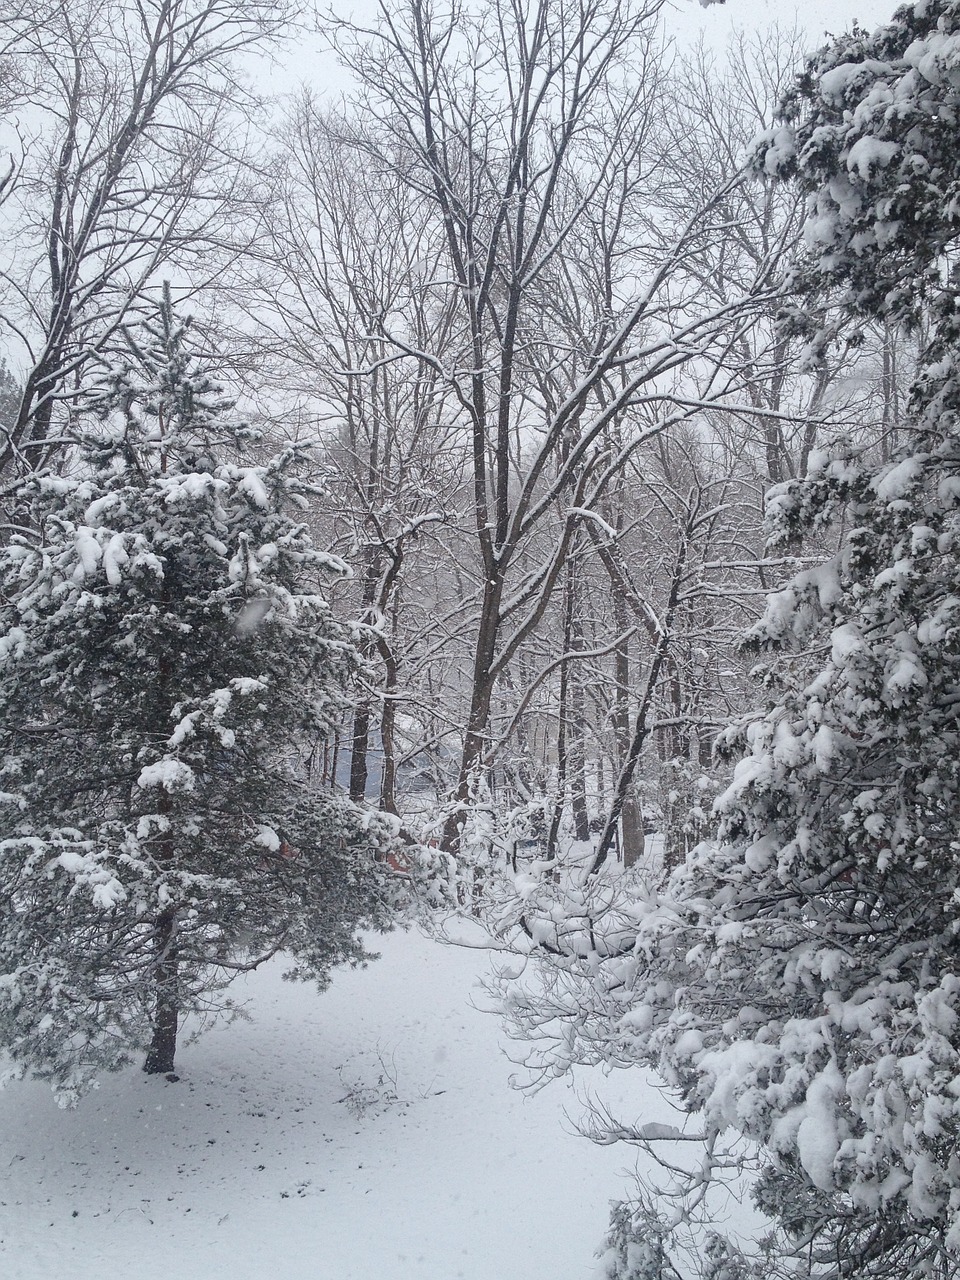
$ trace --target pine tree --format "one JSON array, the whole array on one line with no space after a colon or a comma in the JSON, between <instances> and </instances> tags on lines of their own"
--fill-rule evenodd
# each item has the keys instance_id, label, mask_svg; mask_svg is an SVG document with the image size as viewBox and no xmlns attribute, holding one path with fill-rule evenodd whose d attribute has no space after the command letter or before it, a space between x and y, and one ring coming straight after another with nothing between
<instances>
[{"instance_id":1,"label":"pine tree","mask_svg":"<svg viewBox=\"0 0 960 1280\"><path fill-rule=\"evenodd\" d=\"M154 324L130 338L130 357L105 375L80 426L77 456L69 475L33 475L16 496L30 523L0 554L0 1039L15 1067L49 1079L62 1099L71 1101L102 1071L115 1069L143 1050L147 1072L172 1072L181 1016L225 1009L231 978L281 950L293 957L291 974L325 984L332 966L366 957L357 930L390 926L397 892L383 857L391 835L386 820L310 783L310 751L341 715L355 652L347 629L335 621L322 591L324 580L345 571L341 562L314 547L298 511L297 454L291 450L258 465L238 462L244 434L231 429L230 405L191 355L188 327L177 322L167 297Z\"/></svg>"},{"instance_id":2,"label":"pine tree","mask_svg":"<svg viewBox=\"0 0 960 1280\"><path fill-rule=\"evenodd\" d=\"M0 432L5 434L12 430L15 423L20 401L22 390L17 380L9 369L4 359L0 356Z\"/></svg>"},{"instance_id":3,"label":"pine tree","mask_svg":"<svg viewBox=\"0 0 960 1280\"><path fill-rule=\"evenodd\" d=\"M954 249L960 227L960 121L957 114L960 2L926 0L901 8L887 27L838 39L813 57L785 103L784 118L755 148L757 171L799 183L809 196L805 255L797 266L785 327L806 333L813 360L835 341L856 343L866 322L911 328L921 363L892 457L844 442L811 460L809 475L772 491L767 506L774 544L833 536L836 553L774 594L748 642L761 657L761 708L724 734L723 748L740 761L719 804L717 837L695 850L664 891L604 905L600 887L554 933L543 990L565 992L541 1018L533 995L510 992L516 1033L556 1037L540 1057L549 1072L577 1060L649 1064L678 1089L709 1146L724 1132L758 1143L763 1164L754 1199L775 1220L782 1272L830 1277L955 1277L960 1269L960 364L960 269ZM643 1124L610 1131L648 1149L659 1136Z\"/></svg>"},{"instance_id":4,"label":"pine tree","mask_svg":"<svg viewBox=\"0 0 960 1280\"><path fill-rule=\"evenodd\" d=\"M763 669L766 706L726 734L725 748L741 757L720 811L719 839L691 859L670 888L671 906L652 915L644 942L654 963L637 985L643 1045L715 1131L732 1128L762 1144L766 1165L755 1196L817 1273L856 1276L954 1276L960 1264L960 810L960 276L952 251L960 208L960 160L955 69L960 61L960 3L931 2L902 7L885 28L837 40L812 58L785 106L783 123L757 145L757 169L796 181L808 192L807 251L795 274L798 304L784 319L789 329L806 330L814 357L835 339L856 343L865 321L908 327L918 335L921 367L891 461L843 443L814 460L808 476L771 492L768 516L775 545L828 529L843 530L835 556L772 597L749 642L769 659Z\"/></svg>"}]
</instances>

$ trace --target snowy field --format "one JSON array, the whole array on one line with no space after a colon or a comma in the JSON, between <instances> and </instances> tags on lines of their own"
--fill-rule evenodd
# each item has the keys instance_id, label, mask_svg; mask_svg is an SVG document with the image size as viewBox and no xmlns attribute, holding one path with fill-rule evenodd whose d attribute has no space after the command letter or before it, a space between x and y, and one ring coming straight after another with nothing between
<instances>
[{"instance_id":1,"label":"snowy field","mask_svg":"<svg viewBox=\"0 0 960 1280\"><path fill-rule=\"evenodd\" d=\"M627 1147L598 1148L573 1132L586 1088L634 1119L673 1119L665 1102L634 1071L609 1078L589 1071L528 1098L509 1087L514 1068L503 1051L498 1020L478 1008L486 998L478 984L490 958L483 952L443 946L414 932L376 940L384 958L364 970L338 972L328 993L279 981L279 965L248 978L244 990L252 1020L216 1028L180 1053L180 1083L145 1077L138 1069L110 1077L74 1111L59 1111L45 1085L16 1083L0 1094L0 1275L6 1280L101 1280L118 1275L143 1280L263 1280L593 1280L611 1199L629 1193Z\"/></svg>"}]
</instances>

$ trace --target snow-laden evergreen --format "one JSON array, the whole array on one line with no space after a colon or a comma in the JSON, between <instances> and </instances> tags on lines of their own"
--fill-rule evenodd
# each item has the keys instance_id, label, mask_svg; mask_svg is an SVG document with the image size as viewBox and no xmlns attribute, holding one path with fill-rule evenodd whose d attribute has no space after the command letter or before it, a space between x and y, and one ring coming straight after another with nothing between
<instances>
[{"instance_id":1,"label":"snow-laden evergreen","mask_svg":"<svg viewBox=\"0 0 960 1280\"><path fill-rule=\"evenodd\" d=\"M756 141L752 163L759 174L795 181L806 194L805 253L798 264L794 284L810 298L821 301L827 288L838 309L827 332L839 329L856 342L849 320L856 315L932 327L945 346L940 356L951 359L958 335L956 267L949 255L960 220L960 153L957 146L958 59L960 55L960 4L955 0L923 0L900 7L890 22L869 35L862 30L838 38L812 56L782 106L782 121ZM810 332L814 351L821 349L826 334L806 306L794 307L793 324Z\"/></svg>"},{"instance_id":2,"label":"snow-laden evergreen","mask_svg":"<svg viewBox=\"0 0 960 1280\"><path fill-rule=\"evenodd\" d=\"M776 515L783 520L802 504L810 516L842 498L853 528L833 562L776 595L751 640L776 652L766 671L767 706L725 736L726 749L741 753L732 784L721 799L719 837L692 856L643 920L624 976L631 991L629 1006L608 1029L619 1054L655 1062L703 1118L707 1134L734 1131L762 1144L766 1167L757 1189L758 1202L825 1268L856 1258L860 1274L953 1274L960 1242L960 1105L955 1084L960 1077L960 871L957 826L960 798L957 708L960 703L959 515L954 495L960 455L946 435L916 469L897 462L873 471L859 459L833 459L815 478L780 495Z\"/></svg>"},{"instance_id":3,"label":"snow-laden evergreen","mask_svg":"<svg viewBox=\"0 0 960 1280\"><path fill-rule=\"evenodd\" d=\"M130 360L106 374L80 426L77 456L68 473L32 475L17 496L29 522L0 552L0 902L0 1040L17 1071L39 1072L69 1101L98 1074L147 1049L146 1070L171 1071L179 1015L229 1008L224 991L234 974L281 949L293 955L296 975L325 983L331 966L365 956L357 930L390 924L396 881L383 858L392 836L387 819L358 809L311 779L312 755L344 707L346 681L357 658L349 631L332 617L323 586L346 566L313 546L299 508L296 451L241 464L244 433L230 429L230 406L191 356L186 328L175 321L167 300L155 324L132 337Z\"/></svg>"},{"instance_id":4,"label":"snow-laden evergreen","mask_svg":"<svg viewBox=\"0 0 960 1280\"><path fill-rule=\"evenodd\" d=\"M575 907L544 885L522 890L523 927L536 939L551 931L538 987L506 983L515 1032L536 1042L535 1064L557 1074L578 1060L652 1064L680 1093L701 1127L709 1168L722 1134L756 1142L763 1164L754 1197L777 1223L765 1268L825 1276L955 1276L960 1265L960 411L958 274L952 251L959 223L960 2L906 5L876 35L842 37L810 60L778 126L757 143L757 170L798 180L809 194L806 250L794 276L801 299L786 324L807 330L814 359L836 338L856 343L865 321L910 324L920 337L920 366L908 412L886 457L844 443L813 458L808 476L774 489L767 504L773 545L836 533L836 554L773 594L748 643L761 655L761 707L724 735L722 748L739 761L717 808L717 838L700 846L661 891L611 896L610 885L586 885ZM615 1217L609 1275L617 1280L654 1274L647 1207ZM672 1151L669 1134L608 1124L606 1135ZM727 1251L720 1274L747 1275L754 1264Z\"/></svg>"}]
</instances>

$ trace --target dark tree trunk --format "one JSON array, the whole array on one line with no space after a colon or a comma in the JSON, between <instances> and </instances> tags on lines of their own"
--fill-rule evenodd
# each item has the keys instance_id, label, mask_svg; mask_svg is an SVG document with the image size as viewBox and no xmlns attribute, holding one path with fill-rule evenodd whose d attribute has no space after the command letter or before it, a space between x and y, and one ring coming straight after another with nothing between
<instances>
[{"instance_id":1,"label":"dark tree trunk","mask_svg":"<svg viewBox=\"0 0 960 1280\"><path fill-rule=\"evenodd\" d=\"M365 799L368 775L368 759L370 716L370 709L367 701L361 701L356 707L353 723L351 751L349 794L352 801L362 803Z\"/></svg>"},{"instance_id":2,"label":"dark tree trunk","mask_svg":"<svg viewBox=\"0 0 960 1280\"><path fill-rule=\"evenodd\" d=\"M440 847L446 852L454 853L458 849L461 829L465 820L473 782L477 771L481 768L488 739L487 732L495 678L493 668L498 632L502 580L498 577L486 582L473 666L470 710L466 730L457 786L453 799L453 805L444 826Z\"/></svg>"},{"instance_id":3,"label":"dark tree trunk","mask_svg":"<svg viewBox=\"0 0 960 1280\"><path fill-rule=\"evenodd\" d=\"M571 661L570 680L568 695L570 719L567 755L575 839L580 842L588 841L590 833L586 791L586 715L582 671L577 661ZM568 648L572 653L584 649L584 631L578 596L578 576L576 562L570 561L568 567L568 586L570 599Z\"/></svg>"},{"instance_id":4,"label":"dark tree trunk","mask_svg":"<svg viewBox=\"0 0 960 1280\"><path fill-rule=\"evenodd\" d=\"M621 812L621 845L624 868L634 867L643 857L645 839L641 811L634 794L628 794L625 798Z\"/></svg>"},{"instance_id":5,"label":"dark tree trunk","mask_svg":"<svg viewBox=\"0 0 960 1280\"><path fill-rule=\"evenodd\" d=\"M143 1067L144 1072L151 1074L170 1074L174 1072L179 1017L178 962L176 943L176 914L173 909L162 913L157 921L156 938L157 959L156 968L156 990L152 1038Z\"/></svg>"},{"instance_id":6,"label":"dark tree trunk","mask_svg":"<svg viewBox=\"0 0 960 1280\"><path fill-rule=\"evenodd\" d=\"M368 761L371 708L369 699L365 696L356 704L351 737L349 796L354 802L361 803L365 800L368 777ZM379 555L376 548L369 543L362 548L365 562L362 597L364 621L372 621L372 611L380 569ZM373 644L368 640L361 645L361 652L366 660L373 652Z\"/></svg>"},{"instance_id":7,"label":"dark tree trunk","mask_svg":"<svg viewBox=\"0 0 960 1280\"><path fill-rule=\"evenodd\" d=\"M560 669L560 675L556 748L557 765L556 788L546 849L547 859L556 860L559 831L566 798L568 751L567 737L568 723L568 704L570 681L569 661L564 661ZM564 594L564 619L562 645L564 654L569 653L571 645L573 602L573 592L571 588L571 567L568 563Z\"/></svg>"},{"instance_id":8,"label":"dark tree trunk","mask_svg":"<svg viewBox=\"0 0 960 1280\"><path fill-rule=\"evenodd\" d=\"M630 746L630 714L629 710L630 670L629 640L625 639L618 644L614 654L615 670L614 704L612 714L617 755L614 773L616 777L626 761ZM644 834L639 806L632 786L624 800L621 816L621 847L624 866L629 868L637 864L644 854ZM613 599L615 625L621 636L627 631L627 606L622 594L614 584Z\"/></svg>"},{"instance_id":9,"label":"dark tree trunk","mask_svg":"<svg viewBox=\"0 0 960 1280\"><path fill-rule=\"evenodd\" d=\"M398 666L393 650L385 639L381 638L379 649L384 663L385 679L385 694L383 710L381 716L381 740L383 756L380 803L383 810L392 814L398 814L396 802L396 749L394 736L396 716L396 698L398 687Z\"/></svg>"}]
</instances>

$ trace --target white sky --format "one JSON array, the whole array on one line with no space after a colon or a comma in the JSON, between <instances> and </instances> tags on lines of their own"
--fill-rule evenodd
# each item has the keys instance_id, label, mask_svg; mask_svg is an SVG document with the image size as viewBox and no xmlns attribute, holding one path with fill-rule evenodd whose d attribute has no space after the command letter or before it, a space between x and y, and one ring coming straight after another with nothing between
<instances>
[{"instance_id":1,"label":"white sky","mask_svg":"<svg viewBox=\"0 0 960 1280\"><path fill-rule=\"evenodd\" d=\"M667 15L666 24L680 43L693 43L701 34L711 46L720 49L725 45L731 32L736 29L763 29L778 23L786 27L795 26L810 33L810 49L817 48L826 32L840 34L858 20L861 26L870 30L890 19L900 0L807 0L803 4L779 3L774 0L729 0L724 4L702 8L697 0L673 0L672 13Z\"/></svg>"},{"instance_id":2,"label":"white sky","mask_svg":"<svg viewBox=\"0 0 960 1280\"><path fill-rule=\"evenodd\" d=\"M664 26L680 47L691 47L702 37L709 47L721 52L734 30L763 30L776 24L809 32L808 48L812 50L823 44L826 32L841 34L856 21L869 30L889 20L901 0L808 0L804 3L779 3L775 0L733 0L703 8L697 0L672 0L665 13ZM312 88L339 95L349 89L349 83L330 55L322 52L318 41L305 35L284 47L278 60L268 67L265 61L260 59L253 79L262 81L256 88L292 92L304 81ZM338 12L372 24L376 10L376 0L320 0L321 11L330 4Z\"/></svg>"}]
</instances>

